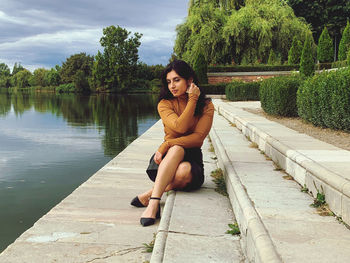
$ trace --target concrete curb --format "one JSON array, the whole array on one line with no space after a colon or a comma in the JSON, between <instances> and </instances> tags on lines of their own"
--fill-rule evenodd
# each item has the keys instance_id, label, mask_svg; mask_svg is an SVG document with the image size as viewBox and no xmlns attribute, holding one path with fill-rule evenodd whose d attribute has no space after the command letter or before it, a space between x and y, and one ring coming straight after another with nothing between
<instances>
[{"instance_id":1,"label":"concrete curb","mask_svg":"<svg viewBox=\"0 0 350 263\"><path fill-rule=\"evenodd\" d=\"M328 169L305 155L273 137L240 116L230 111L227 107L234 107L229 105L225 107L220 105L215 105L216 109L226 119L236 124L237 128L241 130L244 135L250 137L251 141L257 143L258 147L276 163L295 179L300 185L305 185L314 196L315 198L317 191L323 188L326 197L326 201L329 205L330 209L337 215L342 217L342 219L345 223L350 224L350 182L343 176ZM245 115L250 114L254 115L255 114L244 112Z\"/></svg>"},{"instance_id":2,"label":"concrete curb","mask_svg":"<svg viewBox=\"0 0 350 263\"><path fill-rule=\"evenodd\" d=\"M270 237L265 227L246 192L244 187L234 169L219 138L216 133L215 128L213 126L209 135L215 150L215 152L218 158L218 165L224 172L226 176L226 181L229 198L241 231L242 242L243 242L242 246L249 261L250 262L270 262L268 263L277 262L282 262Z\"/></svg>"},{"instance_id":3,"label":"concrete curb","mask_svg":"<svg viewBox=\"0 0 350 263\"><path fill-rule=\"evenodd\" d=\"M166 243L170 221L174 204L176 195L176 191L169 191L169 193L167 197L160 222L157 232L154 245L152 254L150 262L153 263L161 263L163 260Z\"/></svg>"}]
</instances>

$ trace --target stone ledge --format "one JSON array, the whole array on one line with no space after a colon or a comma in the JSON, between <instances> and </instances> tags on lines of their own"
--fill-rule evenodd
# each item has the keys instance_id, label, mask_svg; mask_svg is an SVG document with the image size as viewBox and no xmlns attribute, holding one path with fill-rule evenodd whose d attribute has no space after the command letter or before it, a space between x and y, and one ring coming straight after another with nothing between
<instances>
[{"instance_id":1,"label":"stone ledge","mask_svg":"<svg viewBox=\"0 0 350 263\"><path fill-rule=\"evenodd\" d=\"M215 131L215 127L212 127L209 135L215 150L215 152L218 158L218 165L224 172L226 179L227 190L229 194L229 198L231 202L238 223L240 227L242 240L241 245L244 250L249 262L282 262L266 229L245 190L243 185L235 172L223 146Z\"/></svg>"},{"instance_id":2,"label":"stone ledge","mask_svg":"<svg viewBox=\"0 0 350 263\"><path fill-rule=\"evenodd\" d=\"M295 179L298 183L307 187L315 198L317 194L317 189L320 190L322 185L328 204L331 210L338 216L340 216L345 223L350 224L350 182L345 172L331 170L318 162L317 158L308 156L306 151L296 149L291 144L274 137L271 126L267 126L264 130L260 127L262 122L270 122L264 118L226 104L223 102L214 103L218 112L231 122L236 124L237 128L240 129L245 136L250 137L251 141L257 143L258 147L276 163ZM285 135L289 133L298 137L298 133L277 123L275 126L282 131ZM311 137L307 139L309 140L320 144L319 152L323 151L322 145L327 145ZM346 162L338 162L348 166L344 171L350 170L350 161ZM345 152L342 150L332 146L330 151L339 152ZM349 151L345 151L346 155L350 155ZM314 150L316 154L313 156L317 156L317 150Z\"/></svg>"}]
</instances>

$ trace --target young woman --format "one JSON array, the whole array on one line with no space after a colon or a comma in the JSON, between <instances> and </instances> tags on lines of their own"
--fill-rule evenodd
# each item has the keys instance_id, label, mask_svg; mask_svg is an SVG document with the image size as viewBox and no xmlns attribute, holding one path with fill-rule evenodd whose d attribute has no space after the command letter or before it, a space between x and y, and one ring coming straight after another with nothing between
<instances>
[{"instance_id":1,"label":"young woman","mask_svg":"<svg viewBox=\"0 0 350 263\"><path fill-rule=\"evenodd\" d=\"M186 62L179 60L175 60L166 67L161 77L162 85L159 98L158 111L163 123L165 135L164 140L150 161L159 165L158 170L153 173L149 173L150 179L155 182L154 187L144 193L137 196L132 200L131 205L138 207L147 207L141 216L140 223L144 226L153 225L156 219L160 217L160 200L163 193L172 189L177 190L191 191L200 188L204 181L204 172L201 147L210 130L212 123L214 111L214 107L210 99L205 98L205 95L197 85L197 78L193 70Z\"/></svg>"}]
</instances>

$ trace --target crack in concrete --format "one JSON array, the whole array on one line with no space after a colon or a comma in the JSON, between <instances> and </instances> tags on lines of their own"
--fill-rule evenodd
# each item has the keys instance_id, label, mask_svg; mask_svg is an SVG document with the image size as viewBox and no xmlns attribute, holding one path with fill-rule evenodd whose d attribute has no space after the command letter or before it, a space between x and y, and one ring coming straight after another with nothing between
<instances>
[{"instance_id":1,"label":"crack in concrete","mask_svg":"<svg viewBox=\"0 0 350 263\"><path fill-rule=\"evenodd\" d=\"M122 256L129 253L134 252L138 250L145 248L143 247L133 247L135 248L130 248L124 249L117 251L114 252L109 255L92 259L88 261L86 261L86 263L90 263L96 260L106 259L114 256Z\"/></svg>"},{"instance_id":2,"label":"crack in concrete","mask_svg":"<svg viewBox=\"0 0 350 263\"><path fill-rule=\"evenodd\" d=\"M223 237L226 235L221 234L223 235L210 235L194 234L184 232L176 231L169 231L161 230L158 232L169 233L178 234L182 234L192 236L207 237Z\"/></svg>"}]
</instances>

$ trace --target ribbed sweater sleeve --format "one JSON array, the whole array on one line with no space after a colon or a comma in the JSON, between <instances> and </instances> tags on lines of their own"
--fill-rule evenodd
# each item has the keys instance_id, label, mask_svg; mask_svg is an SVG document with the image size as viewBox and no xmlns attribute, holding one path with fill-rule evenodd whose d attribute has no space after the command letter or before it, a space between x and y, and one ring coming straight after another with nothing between
<instances>
[{"instance_id":1,"label":"ribbed sweater sleeve","mask_svg":"<svg viewBox=\"0 0 350 263\"><path fill-rule=\"evenodd\" d=\"M211 101L204 109L203 113L198 122L194 130L194 132L188 135L172 139L168 139L162 143L158 150L163 155L168 151L171 146L178 145L186 148L201 147L205 138L208 134L211 128L213 119L214 111L214 107Z\"/></svg>"},{"instance_id":2,"label":"ribbed sweater sleeve","mask_svg":"<svg viewBox=\"0 0 350 263\"><path fill-rule=\"evenodd\" d=\"M167 100L161 100L158 105L158 111L164 125L177 133L182 134L186 133L193 122L196 105L198 99L198 95L195 95L191 93L188 100L187 104L184 110L180 116L175 113L171 106L171 102Z\"/></svg>"}]
</instances>

